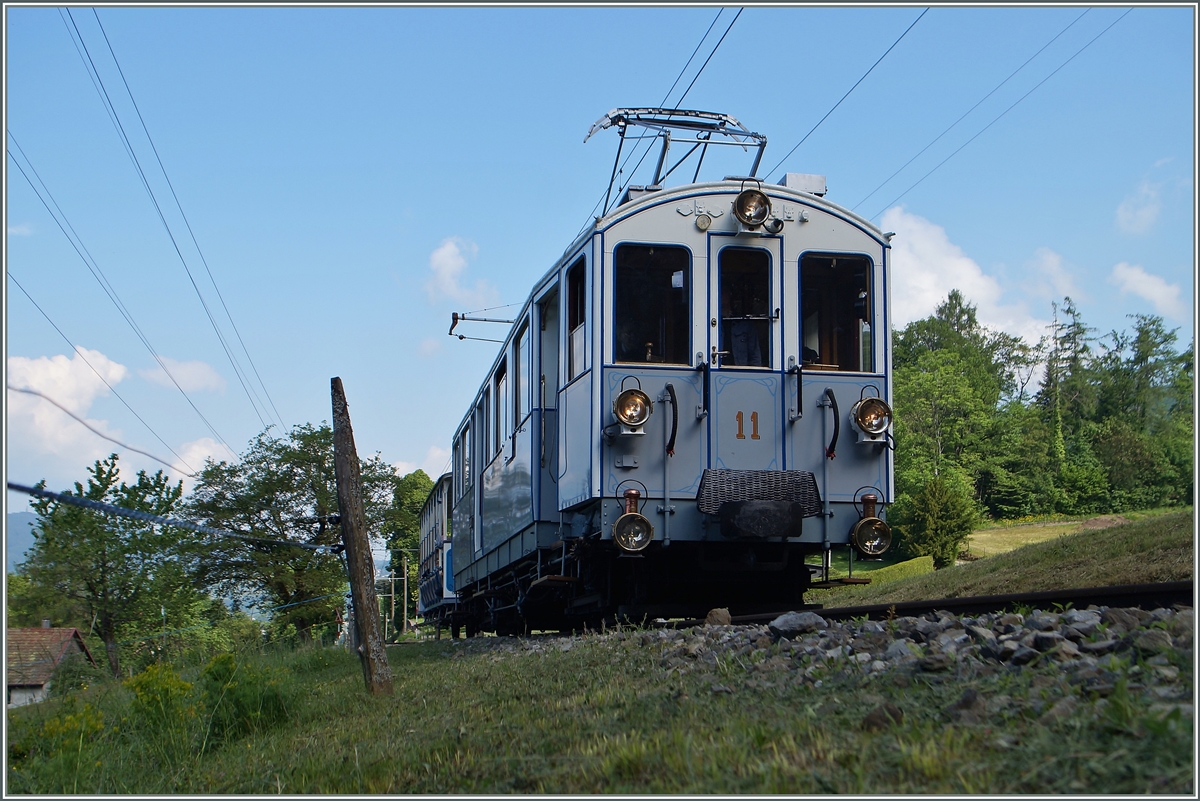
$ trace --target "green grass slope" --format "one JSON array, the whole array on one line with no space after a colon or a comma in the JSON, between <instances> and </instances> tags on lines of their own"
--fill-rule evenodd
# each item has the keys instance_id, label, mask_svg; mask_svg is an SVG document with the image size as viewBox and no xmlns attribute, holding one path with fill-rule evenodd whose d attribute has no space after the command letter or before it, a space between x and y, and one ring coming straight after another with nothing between
<instances>
[{"instance_id":1,"label":"green grass slope","mask_svg":"<svg viewBox=\"0 0 1200 801\"><path fill-rule=\"evenodd\" d=\"M1088 587L1184 580L1193 578L1194 552L1193 513L1188 510L1098 530L1085 530L971 562L894 582L883 582L809 593L808 600L831 607Z\"/></svg>"}]
</instances>

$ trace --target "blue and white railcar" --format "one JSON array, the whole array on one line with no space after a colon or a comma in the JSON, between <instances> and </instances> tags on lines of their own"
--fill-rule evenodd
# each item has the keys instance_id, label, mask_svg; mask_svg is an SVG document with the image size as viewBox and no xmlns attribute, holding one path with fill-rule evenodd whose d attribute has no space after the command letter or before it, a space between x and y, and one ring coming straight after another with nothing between
<instances>
[{"instance_id":1,"label":"blue and white railcar","mask_svg":"<svg viewBox=\"0 0 1200 801\"><path fill-rule=\"evenodd\" d=\"M441 476L435 483L423 505L419 523L418 614L436 623L447 623L456 636L458 629L454 614L457 606L453 566L453 551L450 526L450 499L452 476L448 473Z\"/></svg>"},{"instance_id":2,"label":"blue and white railcar","mask_svg":"<svg viewBox=\"0 0 1200 801\"><path fill-rule=\"evenodd\" d=\"M850 546L861 555L877 556L891 543L883 509L893 496L889 295L891 235L825 197L824 177L788 173L772 184L754 177L766 140L725 114L661 109L617 109L591 129L646 132L662 141L653 183L628 189L580 236L534 287L454 436L451 493L456 619L471 633L575 626L607 619L703 614L712 607L727 606L734 615L798 605L811 582L810 558L827 567L830 548ZM696 182L705 152L721 143L742 146L756 153L749 176ZM693 182L667 188L664 179L695 155ZM691 148L671 167L670 149L682 141Z\"/></svg>"}]
</instances>

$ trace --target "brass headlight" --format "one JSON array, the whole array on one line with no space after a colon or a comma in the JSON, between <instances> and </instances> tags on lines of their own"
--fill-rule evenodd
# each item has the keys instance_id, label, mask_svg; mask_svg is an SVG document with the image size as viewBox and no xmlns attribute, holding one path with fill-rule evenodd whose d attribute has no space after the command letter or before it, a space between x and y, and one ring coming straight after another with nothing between
<instances>
[{"instance_id":1,"label":"brass headlight","mask_svg":"<svg viewBox=\"0 0 1200 801\"><path fill-rule=\"evenodd\" d=\"M876 517L864 517L857 522L851 532L851 544L865 556L873 557L881 555L889 549L892 541L891 529L884 521Z\"/></svg>"},{"instance_id":2,"label":"brass headlight","mask_svg":"<svg viewBox=\"0 0 1200 801\"><path fill-rule=\"evenodd\" d=\"M768 197L761 191L754 189L745 189L738 195L733 204L733 211L738 220L748 227L756 227L764 223L771 214L771 205Z\"/></svg>"},{"instance_id":3,"label":"brass headlight","mask_svg":"<svg viewBox=\"0 0 1200 801\"><path fill-rule=\"evenodd\" d=\"M619 517L613 527L612 537L617 546L627 552L637 552L646 548L653 539L654 529L649 520L638 512L627 512Z\"/></svg>"},{"instance_id":4,"label":"brass headlight","mask_svg":"<svg viewBox=\"0 0 1200 801\"><path fill-rule=\"evenodd\" d=\"M639 427L645 424L652 412L652 403L648 395L639 389L628 389L621 392L613 404L613 412L619 422L630 427Z\"/></svg>"},{"instance_id":5,"label":"brass headlight","mask_svg":"<svg viewBox=\"0 0 1200 801\"><path fill-rule=\"evenodd\" d=\"M851 412L852 417L859 428L864 432L870 435L879 435L886 431L892 421L892 412L887 403L877 397L868 397L856 403Z\"/></svg>"}]
</instances>

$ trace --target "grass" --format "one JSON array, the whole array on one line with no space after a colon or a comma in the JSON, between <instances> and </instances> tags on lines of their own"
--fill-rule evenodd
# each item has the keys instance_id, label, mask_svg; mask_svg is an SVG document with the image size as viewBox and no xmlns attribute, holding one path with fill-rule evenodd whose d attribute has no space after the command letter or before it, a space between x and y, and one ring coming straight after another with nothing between
<instances>
[{"instance_id":1,"label":"grass","mask_svg":"<svg viewBox=\"0 0 1200 801\"><path fill-rule=\"evenodd\" d=\"M674 793L880 793L1183 792L1191 785L1191 728L1158 717L1140 697L1126 698L1118 725L1086 700L1081 715L1052 726L1038 720L1042 711L1073 692L1053 668L957 677L827 675L819 687L762 672L753 661L664 676L658 651L635 640L593 637L575 640L569 652L554 646L509 654L469 649L464 643L429 642L389 649L397 678L395 696L376 699L365 694L357 659L342 650L300 654L289 662L306 692L291 710L289 725L226 743L198 758L181 752L173 763L106 728L78 740L68 736L58 757L9 759L10 793L318 793ZM951 725L942 713L967 687L994 696L1023 699L985 725ZM883 702L903 710L902 722L879 733L863 730L864 714ZM48 706L33 714L55 714Z\"/></svg>"},{"instance_id":2,"label":"grass","mask_svg":"<svg viewBox=\"0 0 1200 801\"><path fill-rule=\"evenodd\" d=\"M972 556L982 558L992 556L1032 544L1079 532L1090 518L1086 516L1072 517L1057 515L1052 517L1031 518L1014 521L989 522L976 530L967 541L967 550ZM1120 516L1130 521L1150 519L1181 511L1177 508L1164 508L1125 513Z\"/></svg>"},{"instance_id":3,"label":"grass","mask_svg":"<svg viewBox=\"0 0 1200 801\"><path fill-rule=\"evenodd\" d=\"M1194 558L1193 519L1191 510L1146 517L1112 528L1081 531L898 582L856 586L811 592L807 598L830 607L929 599L1180 580L1192 579Z\"/></svg>"},{"instance_id":4,"label":"grass","mask_svg":"<svg viewBox=\"0 0 1200 801\"><path fill-rule=\"evenodd\" d=\"M1155 668L1132 659L1112 663L1122 680L1104 703L1067 682L1056 664L1010 671L993 666L949 674L818 672L819 685L779 667L778 646L668 672L663 652L635 632L561 640L496 638L408 643L388 648L396 687L393 697L368 696L357 657L341 649L262 650L237 656L249 675L272 675L286 706L286 721L237 732L199 749L211 717L199 692L189 696L172 681L157 683L144 697L169 699L175 715L137 715L133 687L109 681L61 699L9 711L7 791L14 794L505 793L853 793L1191 793L1193 766L1191 721L1153 708L1155 699L1133 688ZM1191 514L1183 513L1048 542L949 569L858 590L886 591L893 600L936 592L965 594L1103 583L1116 574L1131 582L1191 576ZM943 711L971 687L997 707L983 724L951 723ZM904 720L877 732L862 728L865 714L885 702L901 708ZM1177 651L1170 656L1181 696L1192 697L1193 660ZM1079 709L1059 722L1046 722L1042 713L1070 695ZM180 677L200 689L203 676L194 668Z\"/></svg>"}]
</instances>

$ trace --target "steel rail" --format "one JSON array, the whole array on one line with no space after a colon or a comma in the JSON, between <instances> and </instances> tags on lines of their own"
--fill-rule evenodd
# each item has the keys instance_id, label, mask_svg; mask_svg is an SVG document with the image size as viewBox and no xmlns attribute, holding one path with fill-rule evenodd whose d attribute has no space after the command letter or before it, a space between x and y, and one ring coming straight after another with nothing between
<instances>
[{"instance_id":1,"label":"steel rail","mask_svg":"<svg viewBox=\"0 0 1200 801\"><path fill-rule=\"evenodd\" d=\"M1178 606L1193 607L1195 595L1194 580L1068 589L1036 592L949 598L830 608L805 607L803 611L811 611L827 619L843 620L863 617L876 620L919 615L940 611L963 615L1003 611L1017 607L1048 608L1055 605L1082 608L1092 605L1114 607L1135 607L1147 609ZM776 612L731 617L731 623L736 625L768 622L792 609L781 609ZM666 627L683 628L704 624L703 619L690 619L659 624Z\"/></svg>"}]
</instances>

